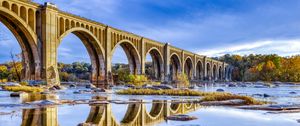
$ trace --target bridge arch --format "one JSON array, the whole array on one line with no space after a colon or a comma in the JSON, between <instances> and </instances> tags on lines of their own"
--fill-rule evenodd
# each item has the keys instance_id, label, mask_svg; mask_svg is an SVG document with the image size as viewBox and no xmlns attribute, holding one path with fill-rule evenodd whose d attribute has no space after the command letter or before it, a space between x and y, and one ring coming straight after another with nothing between
<instances>
[{"instance_id":1,"label":"bridge arch","mask_svg":"<svg viewBox=\"0 0 300 126\"><path fill-rule=\"evenodd\" d=\"M132 74L140 74L141 72L141 62L140 55L138 50L132 42L126 39L122 40L118 42L115 45L112 50L111 53L110 57L112 57L114 53L114 52L118 45L120 45L124 51L127 57L129 65L131 75Z\"/></svg>"},{"instance_id":2,"label":"bridge arch","mask_svg":"<svg viewBox=\"0 0 300 126\"><path fill-rule=\"evenodd\" d=\"M163 80L164 70L164 64L163 60L164 61L162 53L160 52L158 48L154 47L153 47L149 49L144 57L146 58L147 54L151 54L150 55L152 59L152 65L154 72L155 79L159 80Z\"/></svg>"},{"instance_id":3,"label":"bridge arch","mask_svg":"<svg viewBox=\"0 0 300 126\"><path fill-rule=\"evenodd\" d=\"M187 76L189 80L193 79L193 70L194 70L193 66L194 66L192 58L188 56L185 60L184 65L183 63L184 68L184 72Z\"/></svg>"},{"instance_id":4,"label":"bridge arch","mask_svg":"<svg viewBox=\"0 0 300 126\"><path fill-rule=\"evenodd\" d=\"M196 65L196 76L195 74L196 78L194 79L198 80L202 80L203 78L203 63L199 60Z\"/></svg>"},{"instance_id":5,"label":"bridge arch","mask_svg":"<svg viewBox=\"0 0 300 126\"><path fill-rule=\"evenodd\" d=\"M169 67L170 73L170 80L175 80L177 79L177 75L181 73L181 62L179 56L175 53L174 53L170 55L170 69Z\"/></svg>"},{"instance_id":6,"label":"bridge arch","mask_svg":"<svg viewBox=\"0 0 300 126\"><path fill-rule=\"evenodd\" d=\"M104 64L104 50L97 38L88 30L84 28L76 27L77 28L72 28L64 32L59 38L59 44L57 45L57 49L61 43L63 38L69 34L72 33L78 37L84 45L90 57L91 62L92 66L91 77L91 81L94 85L95 84L101 83L97 81L101 81L104 80L105 73Z\"/></svg>"},{"instance_id":7,"label":"bridge arch","mask_svg":"<svg viewBox=\"0 0 300 126\"><path fill-rule=\"evenodd\" d=\"M40 80L41 78L41 66L39 51L37 45L38 41L37 36L31 27L27 24L25 20L19 16L16 12L13 12L17 10L16 9L20 10L16 6L12 4L12 7L10 7L10 3L8 1L4 1L1 3L0 10L0 22L1 22L10 30L17 40L21 48L22 52L22 59L23 67L21 80Z\"/></svg>"}]
</instances>

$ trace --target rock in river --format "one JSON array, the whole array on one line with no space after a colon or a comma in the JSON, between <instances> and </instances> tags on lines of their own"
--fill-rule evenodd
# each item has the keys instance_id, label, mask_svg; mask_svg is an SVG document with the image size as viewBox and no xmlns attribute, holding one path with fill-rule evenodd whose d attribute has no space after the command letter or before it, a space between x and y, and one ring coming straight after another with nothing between
<instances>
[{"instance_id":1,"label":"rock in river","mask_svg":"<svg viewBox=\"0 0 300 126\"><path fill-rule=\"evenodd\" d=\"M13 92L15 93L11 93L10 96L11 97L24 97L28 96L28 93L22 92Z\"/></svg>"},{"instance_id":2,"label":"rock in river","mask_svg":"<svg viewBox=\"0 0 300 126\"><path fill-rule=\"evenodd\" d=\"M220 92L224 92L224 89L218 89L215 91Z\"/></svg>"},{"instance_id":3,"label":"rock in river","mask_svg":"<svg viewBox=\"0 0 300 126\"><path fill-rule=\"evenodd\" d=\"M197 117L186 115L171 115L173 116L169 116L165 119L169 120L182 121L188 121L197 119Z\"/></svg>"}]
</instances>

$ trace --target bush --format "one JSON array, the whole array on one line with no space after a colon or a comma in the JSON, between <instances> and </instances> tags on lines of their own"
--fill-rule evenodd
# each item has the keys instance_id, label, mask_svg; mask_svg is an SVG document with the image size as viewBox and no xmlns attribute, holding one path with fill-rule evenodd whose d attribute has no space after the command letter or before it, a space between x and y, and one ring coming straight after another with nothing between
<instances>
[{"instance_id":1,"label":"bush","mask_svg":"<svg viewBox=\"0 0 300 126\"><path fill-rule=\"evenodd\" d=\"M190 84L189 80L186 74L179 74L178 76L177 74L177 79L178 83L177 81L179 87L185 88L183 87L188 87Z\"/></svg>"},{"instance_id":2,"label":"bush","mask_svg":"<svg viewBox=\"0 0 300 126\"><path fill-rule=\"evenodd\" d=\"M125 82L129 84L132 84L136 86L140 86L144 84L148 81L147 77L143 75L137 75L129 74L131 75L127 75L125 78Z\"/></svg>"}]
</instances>

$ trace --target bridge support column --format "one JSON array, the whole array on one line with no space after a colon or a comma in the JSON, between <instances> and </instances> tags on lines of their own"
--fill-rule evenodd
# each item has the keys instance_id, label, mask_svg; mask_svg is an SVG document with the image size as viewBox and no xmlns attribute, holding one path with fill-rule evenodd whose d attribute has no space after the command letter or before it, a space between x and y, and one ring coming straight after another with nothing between
<instances>
[{"instance_id":1,"label":"bridge support column","mask_svg":"<svg viewBox=\"0 0 300 126\"><path fill-rule=\"evenodd\" d=\"M164 69L164 83L169 83L171 81L170 78L171 74L170 76L170 50L169 43L166 43L164 47L164 55L163 53L164 57L163 55L164 59L164 67L163 65Z\"/></svg>"},{"instance_id":2,"label":"bridge support column","mask_svg":"<svg viewBox=\"0 0 300 126\"><path fill-rule=\"evenodd\" d=\"M139 53L140 53L141 59L141 69L140 67L141 71L141 74L144 75L145 75L145 63L146 61L145 60L146 58L144 54L145 54L145 42L143 38L141 40L142 45L141 43L140 47L141 45L141 49Z\"/></svg>"},{"instance_id":3,"label":"bridge support column","mask_svg":"<svg viewBox=\"0 0 300 126\"><path fill-rule=\"evenodd\" d=\"M47 6L44 6L42 10L42 20L41 18L42 24L42 30L41 34L42 38L42 61L43 67L42 74L42 78L45 79L48 85L60 85L59 76L59 74L57 68L57 50L58 42L57 35L58 37L57 28L57 10Z\"/></svg>"},{"instance_id":4,"label":"bridge support column","mask_svg":"<svg viewBox=\"0 0 300 126\"><path fill-rule=\"evenodd\" d=\"M103 84L99 84L96 86L101 87L107 88L109 86L107 85L113 84L112 71L112 61L111 46L112 42L111 37L111 31L109 27L106 27L106 36L105 57L105 80L104 78L105 82Z\"/></svg>"}]
</instances>

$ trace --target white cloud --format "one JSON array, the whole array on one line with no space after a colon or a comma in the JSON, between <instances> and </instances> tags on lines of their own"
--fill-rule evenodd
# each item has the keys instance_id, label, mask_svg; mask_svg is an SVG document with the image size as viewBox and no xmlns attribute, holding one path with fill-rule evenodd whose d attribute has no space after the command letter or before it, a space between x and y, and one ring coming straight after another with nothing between
<instances>
[{"instance_id":1,"label":"white cloud","mask_svg":"<svg viewBox=\"0 0 300 126\"><path fill-rule=\"evenodd\" d=\"M248 42L244 42L247 44L234 45L230 45L226 47L222 47L210 49L198 50L197 53L203 55L205 55L213 57L217 56L221 56L225 54L237 54L241 55L250 54L278 54L282 56L287 56L300 54L300 40L298 39L294 39L296 40L272 40L264 41Z\"/></svg>"}]
</instances>

